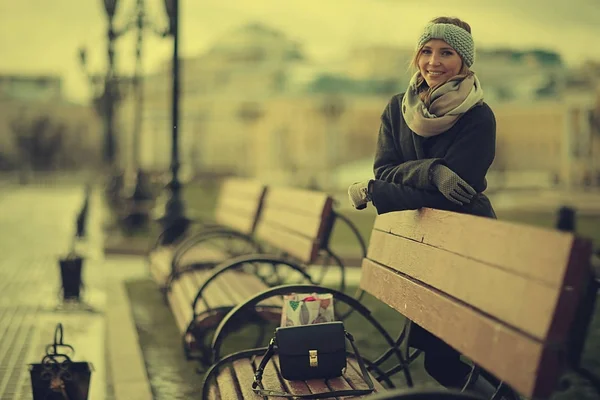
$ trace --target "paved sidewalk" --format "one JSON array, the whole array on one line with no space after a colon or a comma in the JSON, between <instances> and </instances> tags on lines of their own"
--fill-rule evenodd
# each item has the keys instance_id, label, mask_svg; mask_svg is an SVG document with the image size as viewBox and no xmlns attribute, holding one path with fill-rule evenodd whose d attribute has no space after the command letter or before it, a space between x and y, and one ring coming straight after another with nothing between
<instances>
[{"instance_id":1,"label":"paved sidewalk","mask_svg":"<svg viewBox=\"0 0 600 400\"><path fill-rule=\"evenodd\" d=\"M45 345L52 343L56 323L61 322L64 328L64 341L75 348L74 361L86 361L93 364L89 400L151 399L142 365L134 356L137 339L121 289L123 279L132 274L141 274L140 268L124 271L120 262L104 260L102 252L101 212L97 193L92 200L87 239L76 247L85 258L83 279L85 286L83 298L93 311L86 311L82 308L64 310L56 309L60 304L59 292L60 280L58 258L69 251L75 230L75 218L83 202L83 186L40 187L28 186L3 186L0 200L0 400L32 400L28 363L39 363L45 353ZM136 396L130 397L122 384L117 391L108 373L111 359L124 349L129 357L116 361L131 373L120 377L119 382L134 383ZM106 331L109 318L117 322L118 330ZM107 352L112 344L122 346L112 352ZM137 375L132 378L133 369Z\"/></svg>"}]
</instances>

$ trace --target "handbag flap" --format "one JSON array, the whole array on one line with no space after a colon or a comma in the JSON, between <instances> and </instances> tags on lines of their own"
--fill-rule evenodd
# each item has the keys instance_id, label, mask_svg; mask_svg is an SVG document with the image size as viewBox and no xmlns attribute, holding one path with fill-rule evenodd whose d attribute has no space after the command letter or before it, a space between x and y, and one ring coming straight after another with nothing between
<instances>
[{"instance_id":1,"label":"handbag flap","mask_svg":"<svg viewBox=\"0 0 600 400\"><path fill-rule=\"evenodd\" d=\"M317 350L321 353L333 353L343 351L346 349L344 325L340 320L334 322L306 325L286 327L280 327L276 329L276 339L279 353L283 355L304 355L308 354L309 350Z\"/></svg>"}]
</instances>

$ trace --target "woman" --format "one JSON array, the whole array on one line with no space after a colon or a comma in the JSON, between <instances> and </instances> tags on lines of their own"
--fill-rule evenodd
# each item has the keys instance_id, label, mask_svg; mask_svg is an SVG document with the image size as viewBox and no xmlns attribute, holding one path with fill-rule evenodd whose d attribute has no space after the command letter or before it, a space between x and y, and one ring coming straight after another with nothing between
<instances>
[{"instance_id":1,"label":"woman","mask_svg":"<svg viewBox=\"0 0 600 400\"><path fill-rule=\"evenodd\" d=\"M495 117L489 106L483 102L483 92L477 77L469 68L474 61L475 51L470 25L456 18L439 17L433 20L425 28L419 39L412 64L417 71L411 79L406 93L393 96L382 115L374 163L375 179L353 184L348 189L350 201L356 209L363 209L371 201L380 215L387 212L429 207L494 218L495 214L490 201L483 193L487 185L485 176L495 156ZM460 360L459 353L420 327L413 325L415 329L410 334L411 346L425 350L425 368L429 374L445 387L462 387L471 368Z\"/></svg>"}]
</instances>

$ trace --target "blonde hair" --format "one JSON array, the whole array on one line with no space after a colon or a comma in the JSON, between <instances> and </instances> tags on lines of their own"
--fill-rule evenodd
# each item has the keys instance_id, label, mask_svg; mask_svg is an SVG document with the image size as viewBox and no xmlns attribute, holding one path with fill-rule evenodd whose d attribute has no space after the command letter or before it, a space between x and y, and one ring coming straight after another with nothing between
<instances>
[{"instance_id":1,"label":"blonde hair","mask_svg":"<svg viewBox=\"0 0 600 400\"><path fill-rule=\"evenodd\" d=\"M432 90L427 84L424 78L420 74L417 78L417 88L422 101L428 106ZM437 17L430 21L430 23L442 23L455 25L471 33L471 28L469 24L457 18L449 17ZM418 62L421 54L422 46L416 50L411 61L409 68L415 71L419 71ZM462 65L457 76L458 77L468 76L473 74L473 73L461 57Z\"/></svg>"}]
</instances>

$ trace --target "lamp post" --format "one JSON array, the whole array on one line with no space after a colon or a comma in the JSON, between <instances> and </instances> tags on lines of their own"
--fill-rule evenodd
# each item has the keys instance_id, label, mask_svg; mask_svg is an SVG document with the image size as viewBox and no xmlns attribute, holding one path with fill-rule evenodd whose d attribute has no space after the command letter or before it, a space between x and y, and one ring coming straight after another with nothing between
<instances>
[{"instance_id":1,"label":"lamp post","mask_svg":"<svg viewBox=\"0 0 600 400\"><path fill-rule=\"evenodd\" d=\"M114 43L116 39L116 34L114 28L114 18L117 4L117 0L104 0L105 9L108 19L108 46L107 50L108 56L108 66L105 84L105 89L103 103L105 115L105 136L104 159L109 166L114 167L115 153L114 120L115 100L117 95L117 91L114 67L114 58L115 54L114 47Z\"/></svg>"},{"instance_id":2,"label":"lamp post","mask_svg":"<svg viewBox=\"0 0 600 400\"><path fill-rule=\"evenodd\" d=\"M94 75L90 74L87 70L87 51L84 47L79 50L80 62L84 72L88 75L88 79L94 88L94 104L96 111L103 119L104 136L104 140L102 152L102 158L105 166L110 170L111 178L106 190L107 197L111 203L116 202L123 183L121 174L118 173L115 161L116 156L115 123L115 111L121 95L119 88L115 71L115 55L114 42L120 34L115 30L114 21L117 5L117 0L102 0L108 20L107 39L107 49L108 63L106 72L104 76ZM101 87L99 92L97 87Z\"/></svg>"},{"instance_id":3,"label":"lamp post","mask_svg":"<svg viewBox=\"0 0 600 400\"><path fill-rule=\"evenodd\" d=\"M129 213L125 219L127 226L134 230L147 225L149 210L144 204L153 201L153 196L148 178L141 168L140 155L140 139L142 127L144 94L142 81L143 73L142 57L143 41L143 33L144 29L147 24L144 0L137 0L136 5L136 12L135 25L137 32L137 37L135 53L135 69L133 80L134 105L135 109L133 119L131 150L131 162L134 172L134 187L133 192L129 200L133 204L129 209Z\"/></svg>"},{"instance_id":4,"label":"lamp post","mask_svg":"<svg viewBox=\"0 0 600 400\"><path fill-rule=\"evenodd\" d=\"M162 238L162 244L170 244L174 242L185 233L189 225L190 221L185 215L184 205L181 195L182 185L179 179L179 170L180 166L178 145L179 141L178 133L180 128L179 123L179 87L180 83L179 64L179 0L164 0L166 12L169 18L169 33L173 39L172 78L172 125L171 170L171 181L166 185L170 192L170 197L165 206L165 213L158 221L163 227L164 234Z\"/></svg>"}]
</instances>

